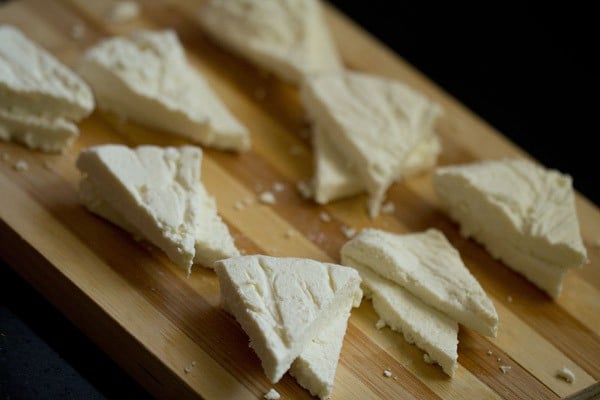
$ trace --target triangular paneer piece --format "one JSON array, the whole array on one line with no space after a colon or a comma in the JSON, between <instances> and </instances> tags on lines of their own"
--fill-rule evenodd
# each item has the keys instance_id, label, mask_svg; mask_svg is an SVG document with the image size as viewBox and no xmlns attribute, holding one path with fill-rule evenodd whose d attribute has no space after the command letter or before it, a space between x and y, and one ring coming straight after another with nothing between
<instances>
[{"instance_id":1,"label":"triangular paneer piece","mask_svg":"<svg viewBox=\"0 0 600 400\"><path fill-rule=\"evenodd\" d=\"M356 169L344 157L332 142L330 136L322 132L318 126L313 129L313 146L315 154L315 172L313 180L313 186L314 200L320 204L326 204L332 201L352 196L365 191L367 187L357 177ZM403 168L405 177L413 176L434 166L441 148L438 137L434 135L420 142L408 156Z\"/></svg>"},{"instance_id":2,"label":"triangular paneer piece","mask_svg":"<svg viewBox=\"0 0 600 400\"><path fill-rule=\"evenodd\" d=\"M440 148L434 132L434 124L441 111L439 106L400 82L368 74L352 72L322 74L309 77L302 87L302 101L316 132L328 136L329 143L336 148L343 163L338 169L351 171L354 180L369 193L369 212L372 217L377 216L386 191L393 182L407 177L433 164ZM319 172L319 157L317 157L317 175ZM428 151L423 151L424 146L428 146Z\"/></svg>"},{"instance_id":3,"label":"triangular paneer piece","mask_svg":"<svg viewBox=\"0 0 600 400\"><path fill-rule=\"evenodd\" d=\"M0 139L16 141L34 149L50 152L59 152L67 148L78 135L78 129L74 123L89 115L94 107L94 98L88 85L72 71L47 51L29 39L17 28L3 24L0 28Z\"/></svg>"},{"instance_id":4,"label":"triangular paneer piece","mask_svg":"<svg viewBox=\"0 0 600 400\"><path fill-rule=\"evenodd\" d=\"M277 382L290 367L292 363L328 325L337 315L347 315L360 289L360 277L354 269L338 265L297 258L280 258L257 255L225 259L215 263L215 269L219 279L221 291L221 300L223 308L234 316L249 337L251 346L259 357L265 374L273 383Z\"/></svg>"},{"instance_id":5,"label":"triangular paneer piece","mask_svg":"<svg viewBox=\"0 0 600 400\"><path fill-rule=\"evenodd\" d=\"M249 136L246 128L238 122L210 87L208 83L198 71L188 63L184 50L175 32L171 30L157 31L140 30L129 37L115 37L104 40L87 51L81 60L78 70L91 86L100 108L107 109L121 116L145 125L182 136L202 145L219 149L241 151L249 148Z\"/></svg>"},{"instance_id":6,"label":"triangular paneer piece","mask_svg":"<svg viewBox=\"0 0 600 400\"><path fill-rule=\"evenodd\" d=\"M289 371L291 375L295 377L299 384L305 388L313 395L323 399L329 398L333 390L335 375L347 327L347 323L351 312L336 314L325 328L314 338L300 355L293 363ZM362 298L362 290L355 293L354 307L358 307Z\"/></svg>"},{"instance_id":7,"label":"triangular paneer piece","mask_svg":"<svg viewBox=\"0 0 600 400\"><path fill-rule=\"evenodd\" d=\"M339 71L343 68L334 42L331 36L322 12L320 0L208 0L201 9L199 21L204 30L217 41L232 51L248 59L260 67L275 74L282 79L299 84L307 75L317 73Z\"/></svg>"},{"instance_id":8,"label":"triangular paneer piece","mask_svg":"<svg viewBox=\"0 0 600 400\"><path fill-rule=\"evenodd\" d=\"M498 317L493 304L476 279L464 265L457 250L452 246L441 232L435 229L430 229L424 232L400 235L375 229L366 229L344 245L341 251L343 264L358 263L367 266L380 275L398 284L427 304L445 313L456 321L485 335L497 336Z\"/></svg>"},{"instance_id":9,"label":"triangular paneer piece","mask_svg":"<svg viewBox=\"0 0 600 400\"><path fill-rule=\"evenodd\" d=\"M134 149L120 145L103 145L89 148L81 152L76 164L84 175L80 184L80 199L89 210L105 218L137 236L147 240L163 250L173 262L189 271L193 263L211 267L216 260L239 255L228 229L217 213L214 199L207 194L200 180L200 171L202 152L199 147L185 146L181 148L149 146L141 146Z\"/></svg>"},{"instance_id":10,"label":"triangular paneer piece","mask_svg":"<svg viewBox=\"0 0 600 400\"><path fill-rule=\"evenodd\" d=\"M557 298L560 294L565 273L571 268L580 266L587 261L587 253L581 238L571 177L524 159L501 159L441 168L437 169L434 176L434 187L443 207L450 217L459 223L463 235L474 239L483 244L493 257L500 259L508 266L523 275L553 298Z\"/></svg>"},{"instance_id":11,"label":"triangular paneer piece","mask_svg":"<svg viewBox=\"0 0 600 400\"><path fill-rule=\"evenodd\" d=\"M345 257L344 264L353 267L360 273L365 296L372 299L373 306L380 319L393 330L402 333L407 341L414 344L426 352L424 359L427 363L434 362L439 364L447 375L453 376L457 367L458 328L457 322L438 310L428 305L399 285L377 274L370 267Z\"/></svg>"},{"instance_id":12,"label":"triangular paneer piece","mask_svg":"<svg viewBox=\"0 0 600 400\"><path fill-rule=\"evenodd\" d=\"M313 130L313 143L315 166L315 173L312 181L314 186L313 191L314 200L320 204L325 204L338 199L353 196L366 190L360 179L356 179L357 173L351 164L346 161L343 155L331 140L330 136L324 132L320 127L315 126Z\"/></svg>"}]
</instances>

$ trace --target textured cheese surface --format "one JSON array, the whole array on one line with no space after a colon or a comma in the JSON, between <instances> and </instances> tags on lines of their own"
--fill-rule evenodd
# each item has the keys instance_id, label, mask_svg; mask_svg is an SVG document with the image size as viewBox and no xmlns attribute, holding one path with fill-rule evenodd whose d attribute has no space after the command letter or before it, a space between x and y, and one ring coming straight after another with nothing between
<instances>
[{"instance_id":1,"label":"textured cheese surface","mask_svg":"<svg viewBox=\"0 0 600 400\"><path fill-rule=\"evenodd\" d=\"M25 110L32 114L53 117L60 117L78 120L90 114L94 106L92 93L84 81L47 51L29 39L17 29L4 24L0 29L0 104L1 108Z\"/></svg>"},{"instance_id":2,"label":"textured cheese surface","mask_svg":"<svg viewBox=\"0 0 600 400\"><path fill-rule=\"evenodd\" d=\"M63 118L56 118L52 119L41 116L37 116L18 110L7 111L6 109L0 108L0 139L9 141L10 140L23 144L32 149L38 149L47 152L60 152L67 148L75 139L78 135L78 129L75 124Z\"/></svg>"},{"instance_id":3,"label":"textured cheese surface","mask_svg":"<svg viewBox=\"0 0 600 400\"><path fill-rule=\"evenodd\" d=\"M322 12L319 0L208 0L200 12L200 22L206 32L227 48L245 57L265 70L273 72L281 78L299 84L303 78L310 74L339 71L343 68Z\"/></svg>"},{"instance_id":4,"label":"textured cheese surface","mask_svg":"<svg viewBox=\"0 0 600 400\"><path fill-rule=\"evenodd\" d=\"M365 296L372 299L374 309L383 322L392 329L403 334L406 340L424 350L430 359L439 364L447 375L453 376L457 367L458 327L457 322L438 310L428 305L399 285L381 276L373 271L370 265L366 265L351 258L343 256L343 263L358 270L361 276Z\"/></svg>"},{"instance_id":5,"label":"textured cheese surface","mask_svg":"<svg viewBox=\"0 0 600 400\"><path fill-rule=\"evenodd\" d=\"M460 323L485 335L495 336L497 332L498 317L493 304L475 278L464 265L457 250L452 246L441 232L435 229L430 229L424 232L400 235L375 229L366 229L344 245L341 251L343 260L353 260L367 266L382 276L402 286L427 304L445 313Z\"/></svg>"},{"instance_id":6,"label":"textured cheese surface","mask_svg":"<svg viewBox=\"0 0 600 400\"><path fill-rule=\"evenodd\" d=\"M360 278L356 270L338 265L297 258L279 258L257 255L225 259L215 263L215 269L219 278L221 290L221 301L224 309L233 315L250 338L251 346L260 358L264 372L273 383L277 382L290 367L292 363L307 347L312 339L318 335L336 315L346 314L355 300L356 293L360 291Z\"/></svg>"},{"instance_id":7,"label":"textured cheese surface","mask_svg":"<svg viewBox=\"0 0 600 400\"><path fill-rule=\"evenodd\" d=\"M587 260L587 253L581 239L571 178L555 170L550 170L524 159L504 159L479 162L457 166L451 166L437 169L434 176L434 187L443 207L453 219L459 222L463 236L472 237L483 244L494 257L503 260L506 265L521 273L555 299L560 293L564 275L569 268L580 266Z\"/></svg>"},{"instance_id":8,"label":"textured cheese surface","mask_svg":"<svg viewBox=\"0 0 600 400\"><path fill-rule=\"evenodd\" d=\"M309 343L307 347L293 363L290 369L290 374L295 377L299 384L308 390L313 395L323 399L329 398L333 390L335 375L344 338L350 313L340 313L334 317L324 329Z\"/></svg>"},{"instance_id":9,"label":"textured cheese surface","mask_svg":"<svg viewBox=\"0 0 600 400\"><path fill-rule=\"evenodd\" d=\"M405 178L407 174L415 171L414 166L405 169L415 148L434 135L434 123L441 111L440 107L402 83L372 75L353 72L331 74L323 74L309 77L302 87L302 101L314 126L328 136L331 144L343 155L347 167L355 171L360 182L370 195L369 212L372 217L377 215L385 193L393 182Z\"/></svg>"},{"instance_id":10,"label":"textured cheese surface","mask_svg":"<svg viewBox=\"0 0 600 400\"><path fill-rule=\"evenodd\" d=\"M313 195L316 202L320 204L326 204L337 199L351 196L360 193L366 189L360 180L356 178L356 172L352 165L347 161L328 135L319 127L315 126L313 132L313 145L315 157L315 171L313 181Z\"/></svg>"},{"instance_id":11,"label":"textured cheese surface","mask_svg":"<svg viewBox=\"0 0 600 400\"><path fill-rule=\"evenodd\" d=\"M332 142L329 136L316 126L313 132L313 144L315 155L315 172L313 180L315 201L320 204L326 204L335 200L355 195L367 190L364 184L356 178L356 170L341 153ZM437 136L431 136L422 141L413 149L406 159L403 168L405 178L413 176L433 167L441 150L440 142Z\"/></svg>"},{"instance_id":12,"label":"textured cheese surface","mask_svg":"<svg viewBox=\"0 0 600 400\"><path fill-rule=\"evenodd\" d=\"M198 202L197 206L199 215L195 231L195 252L193 263L206 267L212 268L215 261L226 258L239 256L239 252L227 227L218 214L214 199L210 197L200 182L198 189ZM122 215L108 202L100 189L95 187L94 183L87 177L81 180L79 187L79 197L81 202L91 211L117 225L139 238L149 240L145 235L129 222L126 215Z\"/></svg>"},{"instance_id":13,"label":"textured cheese surface","mask_svg":"<svg viewBox=\"0 0 600 400\"><path fill-rule=\"evenodd\" d=\"M131 37L115 37L104 40L87 51L80 62L78 70L93 88L99 106L143 124L183 136L200 144L226 150L246 150L250 145L248 132L244 126L236 120L199 72L188 63L184 50L175 32L171 30L159 31L142 31L135 32Z\"/></svg>"},{"instance_id":14,"label":"textured cheese surface","mask_svg":"<svg viewBox=\"0 0 600 400\"><path fill-rule=\"evenodd\" d=\"M84 81L47 51L29 39L16 28L8 25L0 25L0 139L13 140L34 149L50 152L60 152L70 145L78 134L77 126L69 120L77 121L90 114L94 107L94 100L91 90Z\"/></svg>"},{"instance_id":15,"label":"textured cheese surface","mask_svg":"<svg viewBox=\"0 0 600 400\"><path fill-rule=\"evenodd\" d=\"M142 237L147 239L165 252L173 262L189 271L197 256L196 251L197 247L206 248L208 255L213 250L216 242L230 243L228 238L220 238L226 232L223 227L211 233L219 238L206 240L209 234L205 231L212 228L205 222L214 223L218 220L214 206L213 200L209 199L200 182L200 168L202 153L199 147L186 146L178 148L169 147L143 146L133 149L120 145L101 145L81 151L77 161L77 166L84 174L84 188L91 185L93 192L101 194L102 198L93 202L89 200L89 188L80 198L95 211L136 234L143 233ZM237 256L237 251L230 247L222 250ZM110 205L109 211L101 204L106 203ZM123 219L127 220L127 224L119 223Z\"/></svg>"}]
</instances>

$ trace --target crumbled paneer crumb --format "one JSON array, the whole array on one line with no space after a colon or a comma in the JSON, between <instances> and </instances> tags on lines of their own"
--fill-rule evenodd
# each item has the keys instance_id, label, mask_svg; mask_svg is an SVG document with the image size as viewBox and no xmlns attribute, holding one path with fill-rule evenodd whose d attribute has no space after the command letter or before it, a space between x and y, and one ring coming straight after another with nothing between
<instances>
[{"instance_id":1,"label":"crumbled paneer crumb","mask_svg":"<svg viewBox=\"0 0 600 400\"><path fill-rule=\"evenodd\" d=\"M393 214L395 211L395 205L391 201L389 202L384 203L381 208L381 212L385 214Z\"/></svg>"},{"instance_id":2,"label":"crumbled paneer crumb","mask_svg":"<svg viewBox=\"0 0 600 400\"><path fill-rule=\"evenodd\" d=\"M272 186L273 191L278 192L283 192L285 189L285 184L281 182L274 182Z\"/></svg>"},{"instance_id":3,"label":"crumbled paneer crumb","mask_svg":"<svg viewBox=\"0 0 600 400\"><path fill-rule=\"evenodd\" d=\"M295 236L295 233L293 229L288 229L285 234L285 237L288 239L293 238L291 237Z\"/></svg>"},{"instance_id":4,"label":"crumbled paneer crumb","mask_svg":"<svg viewBox=\"0 0 600 400\"><path fill-rule=\"evenodd\" d=\"M497 359L498 362L501 362L501 358L499 356Z\"/></svg>"},{"instance_id":5,"label":"crumbled paneer crumb","mask_svg":"<svg viewBox=\"0 0 600 400\"><path fill-rule=\"evenodd\" d=\"M509 371L511 370L511 366L507 365L500 365L499 369L500 369L503 374L505 374Z\"/></svg>"},{"instance_id":6,"label":"crumbled paneer crumb","mask_svg":"<svg viewBox=\"0 0 600 400\"><path fill-rule=\"evenodd\" d=\"M324 222L330 222L332 218L331 217L327 212L323 211L319 214L319 216L320 220Z\"/></svg>"},{"instance_id":7,"label":"crumbled paneer crumb","mask_svg":"<svg viewBox=\"0 0 600 400\"><path fill-rule=\"evenodd\" d=\"M393 378L396 382L398 380L398 376L394 376Z\"/></svg>"},{"instance_id":8,"label":"crumbled paneer crumb","mask_svg":"<svg viewBox=\"0 0 600 400\"><path fill-rule=\"evenodd\" d=\"M424 362L428 364L433 364L434 362L434 361L430 356L428 353L424 353L423 358Z\"/></svg>"},{"instance_id":9,"label":"crumbled paneer crumb","mask_svg":"<svg viewBox=\"0 0 600 400\"><path fill-rule=\"evenodd\" d=\"M556 376L561 379L569 383L573 383L575 379L575 376L573 372L569 369L566 367L564 367L557 371Z\"/></svg>"},{"instance_id":10,"label":"crumbled paneer crumb","mask_svg":"<svg viewBox=\"0 0 600 400\"><path fill-rule=\"evenodd\" d=\"M237 210L241 210L245 208L246 206L246 205L243 201L239 200L234 203L234 208Z\"/></svg>"},{"instance_id":11,"label":"crumbled paneer crumb","mask_svg":"<svg viewBox=\"0 0 600 400\"><path fill-rule=\"evenodd\" d=\"M14 166L13 168L17 171L25 171L29 169L29 165L27 162L23 160L19 160Z\"/></svg>"},{"instance_id":12,"label":"crumbled paneer crumb","mask_svg":"<svg viewBox=\"0 0 600 400\"><path fill-rule=\"evenodd\" d=\"M257 100L261 101L265 99L266 95L266 91L265 88L261 87L259 87L254 90L254 96Z\"/></svg>"},{"instance_id":13,"label":"crumbled paneer crumb","mask_svg":"<svg viewBox=\"0 0 600 400\"><path fill-rule=\"evenodd\" d=\"M380 319L376 322L375 327L379 330L385 327L386 325L385 321L384 321L381 319Z\"/></svg>"},{"instance_id":14,"label":"crumbled paneer crumb","mask_svg":"<svg viewBox=\"0 0 600 400\"><path fill-rule=\"evenodd\" d=\"M276 203L276 201L275 197L272 192L268 191L264 191L266 192L263 192L259 195L259 199L262 203L271 205Z\"/></svg>"},{"instance_id":15,"label":"crumbled paneer crumb","mask_svg":"<svg viewBox=\"0 0 600 400\"><path fill-rule=\"evenodd\" d=\"M197 362L193 361L191 363L184 368L184 372L187 374L191 372L194 367L195 367L196 363Z\"/></svg>"},{"instance_id":16,"label":"crumbled paneer crumb","mask_svg":"<svg viewBox=\"0 0 600 400\"><path fill-rule=\"evenodd\" d=\"M386 377L391 377L392 375L392 373L390 369L388 368L383 371L383 375Z\"/></svg>"},{"instance_id":17,"label":"crumbled paneer crumb","mask_svg":"<svg viewBox=\"0 0 600 400\"><path fill-rule=\"evenodd\" d=\"M84 36L85 32L85 27L84 25L80 23L76 23L71 27L70 31L70 35L72 39L78 40L82 38Z\"/></svg>"},{"instance_id":18,"label":"crumbled paneer crumb","mask_svg":"<svg viewBox=\"0 0 600 400\"><path fill-rule=\"evenodd\" d=\"M323 232L319 232L316 234L308 234L307 237L310 241L312 241L316 243L321 243L325 241L326 237L326 236Z\"/></svg>"},{"instance_id":19,"label":"crumbled paneer crumb","mask_svg":"<svg viewBox=\"0 0 600 400\"><path fill-rule=\"evenodd\" d=\"M490 349L489 351L488 349L487 354L489 356L493 355L493 353Z\"/></svg>"},{"instance_id":20,"label":"crumbled paneer crumb","mask_svg":"<svg viewBox=\"0 0 600 400\"><path fill-rule=\"evenodd\" d=\"M354 228L346 226L342 226L341 229L342 232L347 239L351 239L352 238L356 235L356 231Z\"/></svg>"},{"instance_id":21,"label":"crumbled paneer crumb","mask_svg":"<svg viewBox=\"0 0 600 400\"><path fill-rule=\"evenodd\" d=\"M510 303L512 303L513 299L512 296L508 295L510 296L507 296L507 301Z\"/></svg>"},{"instance_id":22,"label":"crumbled paneer crumb","mask_svg":"<svg viewBox=\"0 0 600 400\"><path fill-rule=\"evenodd\" d=\"M311 197L312 195L312 189L310 185L310 184L305 181L299 181L297 184L297 188L303 198L307 199Z\"/></svg>"},{"instance_id":23,"label":"crumbled paneer crumb","mask_svg":"<svg viewBox=\"0 0 600 400\"><path fill-rule=\"evenodd\" d=\"M241 201L245 204L244 205L248 206L252 204L254 200L250 197L248 197L244 199Z\"/></svg>"},{"instance_id":24,"label":"crumbled paneer crumb","mask_svg":"<svg viewBox=\"0 0 600 400\"><path fill-rule=\"evenodd\" d=\"M119 1L112 6L108 12L107 18L110 22L117 23L124 23L130 21L138 16L140 12L140 8L139 4L135 1Z\"/></svg>"},{"instance_id":25,"label":"crumbled paneer crumb","mask_svg":"<svg viewBox=\"0 0 600 400\"><path fill-rule=\"evenodd\" d=\"M273 388L272 388L264 395L264 399L269 400L277 400L281 398L280 394Z\"/></svg>"}]
</instances>

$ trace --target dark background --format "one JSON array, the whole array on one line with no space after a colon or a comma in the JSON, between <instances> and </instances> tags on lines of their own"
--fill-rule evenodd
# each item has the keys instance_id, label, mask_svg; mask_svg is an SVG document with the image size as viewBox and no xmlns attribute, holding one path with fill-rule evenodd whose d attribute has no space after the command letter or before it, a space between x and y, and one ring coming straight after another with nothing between
<instances>
[{"instance_id":1,"label":"dark background","mask_svg":"<svg viewBox=\"0 0 600 400\"><path fill-rule=\"evenodd\" d=\"M538 5L533 3L481 2L467 5L448 2L417 1L413 2L376 0L366 1L330 1L443 88L545 165L571 174L575 188L598 205L600 198L596 183L598 153L596 124L598 101L598 64L593 59L598 51L598 28L592 6L574 2ZM60 314L13 272L0 262L0 399L59 399L144 398L149 396Z\"/></svg>"}]
</instances>

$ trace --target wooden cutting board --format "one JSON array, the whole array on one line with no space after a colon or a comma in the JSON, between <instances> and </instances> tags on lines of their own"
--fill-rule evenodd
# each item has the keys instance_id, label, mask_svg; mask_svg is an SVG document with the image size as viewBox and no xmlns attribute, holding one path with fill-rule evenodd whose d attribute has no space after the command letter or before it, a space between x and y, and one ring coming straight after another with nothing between
<instances>
[{"instance_id":1,"label":"wooden cutting board","mask_svg":"<svg viewBox=\"0 0 600 400\"><path fill-rule=\"evenodd\" d=\"M142 16L124 24L109 24L104 17L113 1L59 0L11 1L0 8L0 22L14 24L71 66L86 48L104 36L127 33L137 28L173 28L179 33L192 63L205 74L220 96L251 131L253 150L240 156L207 149L202 168L205 186L216 199L221 213L244 252L339 261L339 249L346 240L341 227L376 227L398 232L413 232L436 226L446 234L494 302L501 320L498 338L487 338L461 326L459 336L459 367L454 378L445 377L440 368L423 362L422 352L388 329L376 330L377 317L368 299L352 313L336 376L333 399L402 398L468 399L473 398L552 399L566 396L594 384L600 377L600 213L597 207L578 194L577 208L591 263L567 275L563 294L555 303L521 277L493 259L477 244L460 237L457 227L440 212L429 174L392 186L387 197L397 205L394 213L371 220L366 216L364 195L322 207L301 198L294 186L312 175L312 155L303 112L296 89L258 71L251 65L214 45L201 32L194 18L199 2L190 0L142 1ZM98 111L80 124L81 136L64 155L47 155L1 141L0 154L11 158L0 161L0 255L156 397L252 398L257 399L274 386L285 399L311 397L287 375L276 386L268 382L240 327L219 306L219 286L214 272L197 268L189 279L156 248L136 241L111 224L92 215L79 205L76 191L79 175L74 163L80 149L102 143L181 145L184 141L155 130L143 128ZM437 127L444 145L439 165L510 156L529 156L334 9L327 7L327 17L347 67L402 80L439 102L446 110ZM272 187L278 181L286 186L272 207L256 202L240 211L233 204ZM555 377L561 367L571 368L577 378L571 385ZM29 163L28 171L16 171L13 165L21 159ZM72 32L77 25L84 26L83 36L75 40ZM318 216L325 210L333 219L324 223ZM393 376L385 378L383 371L389 368ZM504 374L499 366L511 367Z\"/></svg>"}]
</instances>

